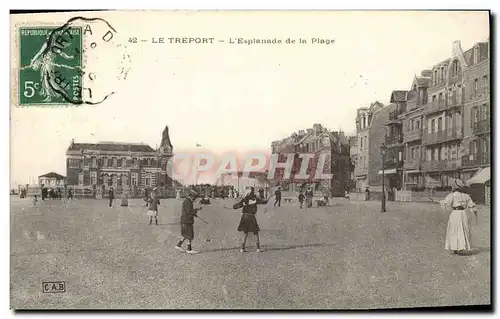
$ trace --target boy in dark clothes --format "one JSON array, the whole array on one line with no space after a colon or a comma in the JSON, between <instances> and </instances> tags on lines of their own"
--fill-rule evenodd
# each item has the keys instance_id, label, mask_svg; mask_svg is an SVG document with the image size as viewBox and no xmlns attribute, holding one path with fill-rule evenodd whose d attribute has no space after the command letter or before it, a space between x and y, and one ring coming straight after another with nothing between
<instances>
[{"instance_id":1,"label":"boy in dark clothes","mask_svg":"<svg viewBox=\"0 0 500 319\"><path fill-rule=\"evenodd\" d=\"M248 237L248 233L251 232L256 236L256 240L257 252L260 252L260 244L259 233L260 229L255 216L257 212L257 197L254 192L254 187L248 187L242 199L237 203L233 207L233 209L243 208L242 213L243 213L237 230L244 233L244 238L240 252L245 252L246 241Z\"/></svg>"},{"instance_id":2,"label":"boy in dark clothes","mask_svg":"<svg viewBox=\"0 0 500 319\"><path fill-rule=\"evenodd\" d=\"M158 212L158 207L159 201L157 197L157 193L155 188L151 194L149 201L149 205L148 216L150 217L149 220L149 225L153 224L152 223L152 219L154 216L155 220L155 224L158 225L158 218L157 220Z\"/></svg>"},{"instance_id":3,"label":"boy in dark clothes","mask_svg":"<svg viewBox=\"0 0 500 319\"><path fill-rule=\"evenodd\" d=\"M174 248L180 251L184 251L182 245L185 240L188 240L187 253L192 254L197 254L197 251L192 250L192 241L194 237L194 229L193 225L196 214L202 208L194 208L193 203L197 196L197 194L194 190L190 190L188 197L184 201L182 205L181 222L181 234L182 238Z\"/></svg>"}]
</instances>

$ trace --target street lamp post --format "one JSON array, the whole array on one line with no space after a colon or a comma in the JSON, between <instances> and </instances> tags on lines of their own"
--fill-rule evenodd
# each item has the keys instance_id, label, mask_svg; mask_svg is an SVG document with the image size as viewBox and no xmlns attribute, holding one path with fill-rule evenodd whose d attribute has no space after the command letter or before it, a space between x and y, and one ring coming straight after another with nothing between
<instances>
[{"instance_id":1,"label":"street lamp post","mask_svg":"<svg viewBox=\"0 0 500 319\"><path fill-rule=\"evenodd\" d=\"M382 206L381 208L382 212L386 212L386 205L385 186L385 162L386 146L384 142L383 142L381 146L380 145L382 160L382 200L381 204Z\"/></svg>"}]
</instances>

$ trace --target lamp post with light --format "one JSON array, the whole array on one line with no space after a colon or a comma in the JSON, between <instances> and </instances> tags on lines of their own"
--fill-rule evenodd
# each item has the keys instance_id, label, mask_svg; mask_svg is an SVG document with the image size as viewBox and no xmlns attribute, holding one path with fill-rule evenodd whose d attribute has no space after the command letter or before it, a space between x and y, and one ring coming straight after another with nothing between
<instances>
[{"instance_id":1,"label":"lamp post with light","mask_svg":"<svg viewBox=\"0 0 500 319\"><path fill-rule=\"evenodd\" d=\"M382 200L381 204L382 206L381 210L382 212L386 212L386 205L385 186L385 157L387 148L384 142L383 142L380 147L382 160Z\"/></svg>"}]
</instances>

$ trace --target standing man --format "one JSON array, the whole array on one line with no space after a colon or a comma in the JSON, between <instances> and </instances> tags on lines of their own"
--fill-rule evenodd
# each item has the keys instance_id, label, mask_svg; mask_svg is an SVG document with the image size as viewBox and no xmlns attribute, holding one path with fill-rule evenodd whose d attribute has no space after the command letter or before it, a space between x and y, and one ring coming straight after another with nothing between
<instances>
[{"instance_id":1,"label":"standing man","mask_svg":"<svg viewBox=\"0 0 500 319\"><path fill-rule=\"evenodd\" d=\"M262 201L264 198L264 189L260 188L259 189L258 193L259 191L259 196Z\"/></svg>"},{"instance_id":2,"label":"standing man","mask_svg":"<svg viewBox=\"0 0 500 319\"><path fill-rule=\"evenodd\" d=\"M175 247L176 250L183 251L182 245L185 240L188 240L187 253L192 254L197 254L198 252L192 249L192 241L194 238L194 217L197 216L197 212L202 208L194 208L194 201L198 195L194 190L190 190L188 196L184 201L182 205L181 220L181 234L182 238Z\"/></svg>"},{"instance_id":3,"label":"standing man","mask_svg":"<svg viewBox=\"0 0 500 319\"><path fill-rule=\"evenodd\" d=\"M306 206L307 208L311 208L312 207L312 203L314 194L311 186L310 184L307 188L306 193Z\"/></svg>"},{"instance_id":4,"label":"standing man","mask_svg":"<svg viewBox=\"0 0 500 319\"><path fill-rule=\"evenodd\" d=\"M110 187L108 194L109 194L109 207L112 207L113 202L114 198L114 191L113 187Z\"/></svg>"},{"instance_id":5,"label":"standing man","mask_svg":"<svg viewBox=\"0 0 500 319\"><path fill-rule=\"evenodd\" d=\"M278 185L275 191L275 197L276 195L274 206L278 205L279 208L281 204L281 186Z\"/></svg>"},{"instance_id":6,"label":"standing man","mask_svg":"<svg viewBox=\"0 0 500 319\"><path fill-rule=\"evenodd\" d=\"M148 206L149 202L149 196L150 198L148 188L145 188L144 192L144 196L145 206Z\"/></svg>"},{"instance_id":7,"label":"standing man","mask_svg":"<svg viewBox=\"0 0 500 319\"><path fill-rule=\"evenodd\" d=\"M302 189L299 191L298 198L300 205L301 210L303 208L303 204L305 197L304 193L303 193Z\"/></svg>"},{"instance_id":8,"label":"standing man","mask_svg":"<svg viewBox=\"0 0 500 319\"><path fill-rule=\"evenodd\" d=\"M370 200L370 191L368 185L365 190L365 194L366 194L365 200L368 201Z\"/></svg>"},{"instance_id":9,"label":"standing man","mask_svg":"<svg viewBox=\"0 0 500 319\"><path fill-rule=\"evenodd\" d=\"M71 200L73 199L73 193L72 188L69 188L68 191L68 199Z\"/></svg>"}]
</instances>

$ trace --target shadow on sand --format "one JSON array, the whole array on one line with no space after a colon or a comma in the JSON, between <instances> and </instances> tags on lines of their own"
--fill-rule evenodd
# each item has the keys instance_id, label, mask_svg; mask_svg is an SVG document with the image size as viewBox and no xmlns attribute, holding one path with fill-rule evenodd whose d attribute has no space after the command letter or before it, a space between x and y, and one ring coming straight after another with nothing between
<instances>
[{"instance_id":1,"label":"shadow on sand","mask_svg":"<svg viewBox=\"0 0 500 319\"><path fill-rule=\"evenodd\" d=\"M314 247L319 247L332 246L331 244L317 243L316 244L294 245L281 246L267 245L261 245L263 252L270 251L281 251L295 249L307 248ZM229 251L239 251L241 247L237 246L238 247L224 248L215 249L203 250L200 252L204 253L220 252ZM254 245L250 246L249 245L250 250L254 250L255 246Z\"/></svg>"}]
</instances>

